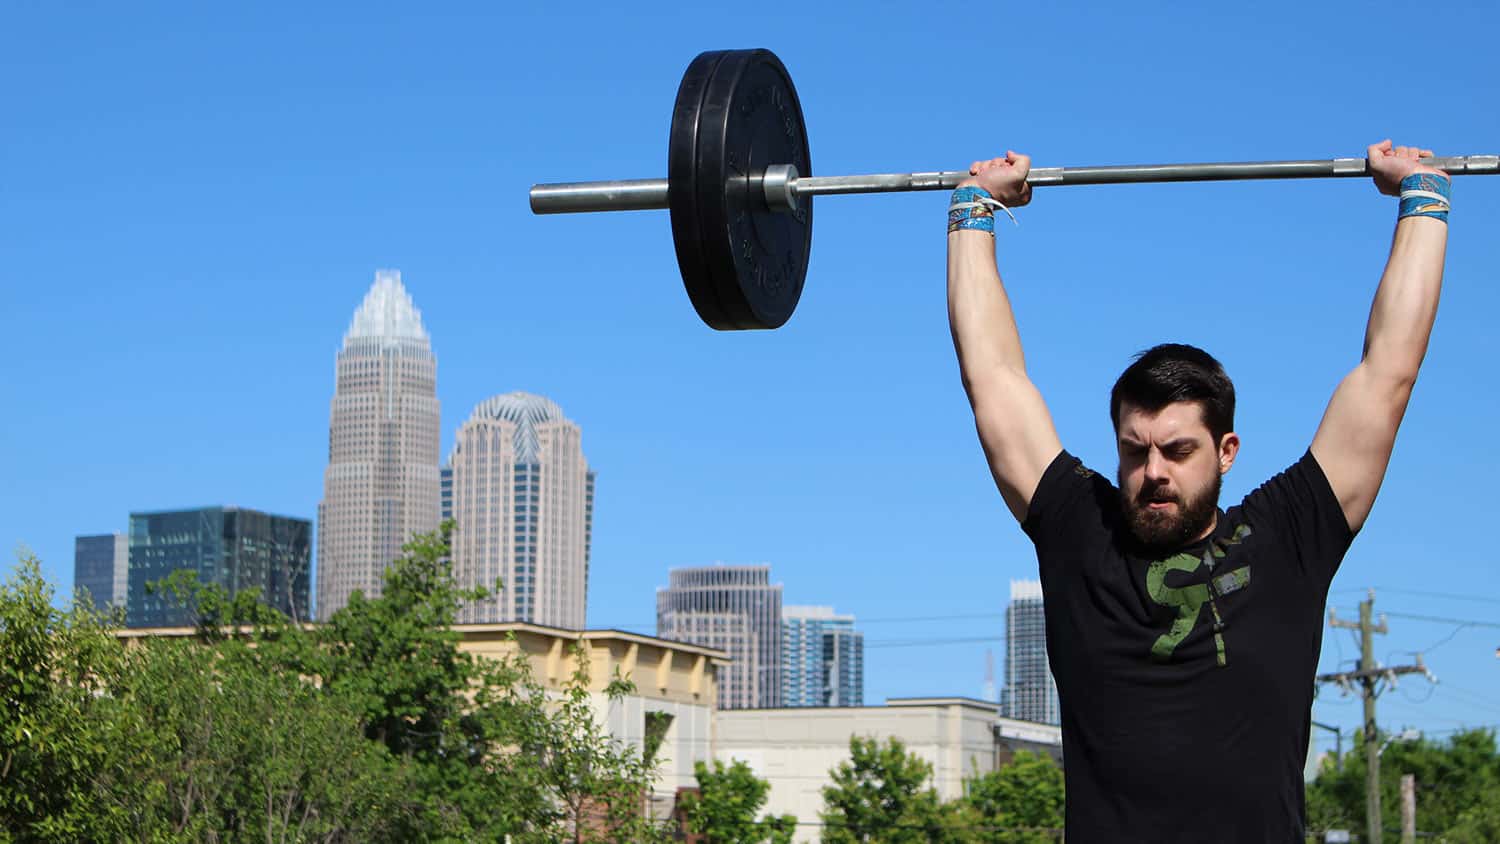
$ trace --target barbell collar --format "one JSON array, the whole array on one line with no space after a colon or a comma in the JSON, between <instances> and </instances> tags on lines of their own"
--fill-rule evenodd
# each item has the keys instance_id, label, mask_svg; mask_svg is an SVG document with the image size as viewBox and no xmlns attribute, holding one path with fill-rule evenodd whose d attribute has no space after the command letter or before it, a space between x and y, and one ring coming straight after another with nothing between
<instances>
[{"instance_id":1,"label":"barbell collar","mask_svg":"<svg viewBox=\"0 0 1500 844\"><path fill-rule=\"evenodd\" d=\"M1367 175L1366 160L1360 157L1325 160L1033 168L1026 179L1032 187L1206 181L1348 177ZM791 165L774 165L761 173L762 191L769 208L781 211L795 210L798 197L806 196L924 191L952 189L970 174L964 171L800 177ZM668 183L666 179L639 179L533 185L530 191L530 205L535 214L548 214L660 209L668 207ZM1500 174L1500 154L1427 158L1423 162L1454 175Z\"/></svg>"}]
</instances>

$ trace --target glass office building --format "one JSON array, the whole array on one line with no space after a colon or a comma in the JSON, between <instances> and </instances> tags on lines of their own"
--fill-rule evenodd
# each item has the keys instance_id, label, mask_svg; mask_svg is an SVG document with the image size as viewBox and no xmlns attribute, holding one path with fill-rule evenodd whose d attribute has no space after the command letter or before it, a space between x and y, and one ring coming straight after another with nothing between
<instances>
[{"instance_id":1,"label":"glass office building","mask_svg":"<svg viewBox=\"0 0 1500 844\"><path fill-rule=\"evenodd\" d=\"M79 600L87 600L97 611L125 606L128 565L128 542L124 533L75 537L74 590L82 593Z\"/></svg>"},{"instance_id":2,"label":"glass office building","mask_svg":"<svg viewBox=\"0 0 1500 844\"><path fill-rule=\"evenodd\" d=\"M831 607L813 606L786 606L783 611L782 707L863 706L863 634L855 628L853 615L836 615Z\"/></svg>"},{"instance_id":3,"label":"glass office building","mask_svg":"<svg viewBox=\"0 0 1500 844\"><path fill-rule=\"evenodd\" d=\"M248 588L258 588L262 601L296 621L309 621L311 521L232 507L210 507L189 510L131 513L130 518L126 625L130 627L186 626L195 622L194 614L171 596L147 587L183 569L195 572L200 583L221 584L231 595Z\"/></svg>"},{"instance_id":4,"label":"glass office building","mask_svg":"<svg viewBox=\"0 0 1500 844\"><path fill-rule=\"evenodd\" d=\"M1060 708L1055 681L1050 671L1046 647L1046 633L1041 582L1021 580L1011 582L1011 601L1005 612L1006 630L1005 682L1001 692L1000 713L1003 717L1048 724L1060 724Z\"/></svg>"}]
</instances>

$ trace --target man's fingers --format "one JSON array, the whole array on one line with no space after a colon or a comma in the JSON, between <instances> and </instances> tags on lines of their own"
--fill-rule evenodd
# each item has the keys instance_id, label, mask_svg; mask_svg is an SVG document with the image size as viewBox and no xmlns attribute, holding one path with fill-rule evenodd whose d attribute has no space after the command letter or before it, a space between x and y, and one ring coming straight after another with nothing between
<instances>
[{"instance_id":1,"label":"man's fingers","mask_svg":"<svg viewBox=\"0 0 1500 844\"><path fill-rule=\"evenodd\" d=\"M1390 139L1386 139L1367 147L1367 157L1371 159L1382 157L1390 148L1392 143Z\"/></svg>"}]
</instances>

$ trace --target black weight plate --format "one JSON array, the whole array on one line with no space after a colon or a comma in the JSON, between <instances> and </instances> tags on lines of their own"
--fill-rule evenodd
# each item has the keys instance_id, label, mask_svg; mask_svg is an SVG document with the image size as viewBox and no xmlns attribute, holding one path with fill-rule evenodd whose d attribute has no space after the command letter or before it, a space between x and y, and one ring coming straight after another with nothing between
<instances>
[{"instance_id":1,"label":"black weight plate","mask_svg":"<svg viewBox=\"0 0 1500 844\"><path fill-rule=\"evenodd\" d=\"M695 205L672 203L673 228L685 285L695 304L712 296L719 308L708 313L699 306L699 314L710 326L720 330L777 328L788 320L800 297L810 255L812 216L810 197L802 199L796 212L774 212L765 205L759 178L767 164L792 164L801 176L812 174L807 137L799 100L785 66L769 50L744 50L700 55L684 79L684 89L695 87L704 73L709 78L695 113L693 185ZM674 113L672 152L685 148L686 109ZM669 199L679 172L669 160ZM682 242L689 232L697 234L697 245ZM691 215L691 223L679 226L678 217Z\"/></svg>"},{"instance_id":2,"label":"black weight plate","mask_svg":"<svg viewBox=\"0 0 1500 844\"><path fill-rule=\"evenodd\" d=\"M695 309L705 323L715 327L728 324L728 317L720 303L704 253L704 237L698 220L696 187L699 116L714 70L725 55L725 51L703 52L691 62L681 81L674 105L669 141L668 166L668 200L673 237L679 266L686 290Z\"/></svg>"}]
</instances>

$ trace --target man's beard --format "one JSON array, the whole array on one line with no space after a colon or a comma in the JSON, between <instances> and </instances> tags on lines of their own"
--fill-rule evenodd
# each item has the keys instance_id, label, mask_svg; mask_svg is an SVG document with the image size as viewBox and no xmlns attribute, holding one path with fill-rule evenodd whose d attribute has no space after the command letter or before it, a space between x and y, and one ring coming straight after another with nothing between
<instances>
[{"instance_id":1,"label":"man's beard","mask_svg":"<svg viewBox=\"0 0 1500 844\"><path fill-rule=\"evenodd\" d=\"M1144 487L1134 500L1129 499L1124 492L1123 478L1120 479L1121 501L1127 524L1134 538L1150 552L1176 551L1206 532L1215 518L1223 477L1215 472L1210 484L1197 495L1187 500L1177 497L1172 500L1177 505L1175 513L1165 510L1151 510L1149 503L1159 487Z\"/></svg>"}]
</instances>

